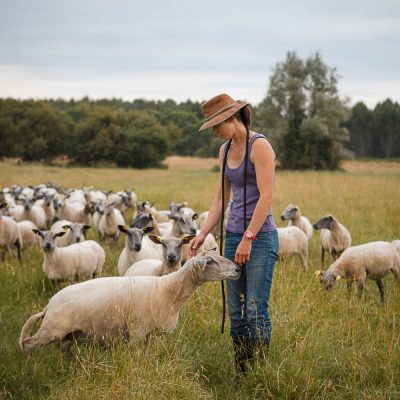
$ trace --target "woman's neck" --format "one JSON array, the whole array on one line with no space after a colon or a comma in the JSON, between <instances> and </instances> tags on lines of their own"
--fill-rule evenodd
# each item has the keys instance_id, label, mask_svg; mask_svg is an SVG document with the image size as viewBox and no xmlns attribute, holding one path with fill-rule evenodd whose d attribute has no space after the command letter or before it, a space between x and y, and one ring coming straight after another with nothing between
<instances>
[{"instance_id":1,"label":"woman's neck","mask_svg":"<svg viewBox=\"0 0 400 400\"><path fill-rule=\"evenodd\" d=\"M243 125L243 130L239 130L234 133L232 137L232 140L231 145L235 146L240 148L245 147L246 141L247 132L245 127ZM251 131L249 131L249 140L253 135L254 133Z\"/></svg>"}]
</instances>

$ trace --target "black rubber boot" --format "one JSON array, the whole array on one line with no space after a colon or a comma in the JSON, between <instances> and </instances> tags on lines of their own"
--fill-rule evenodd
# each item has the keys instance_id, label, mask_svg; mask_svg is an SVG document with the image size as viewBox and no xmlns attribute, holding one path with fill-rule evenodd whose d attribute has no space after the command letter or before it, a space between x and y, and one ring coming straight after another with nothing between
<instances>
[{"instance_id":1,"label":"black rubber boot","mask_svg":"<svg viewBox=\"0 0 400 400\"><path fill-rule=\"evenodd\" d=\"M235 367L236 371L235 380L235 385L237 389L240 387L241 378L242 379L246 372L246 361L251 360L254 358L253 343L248 337L240 336L232 337L233 344L235 355Z\"/></svg>"}]
</instances>

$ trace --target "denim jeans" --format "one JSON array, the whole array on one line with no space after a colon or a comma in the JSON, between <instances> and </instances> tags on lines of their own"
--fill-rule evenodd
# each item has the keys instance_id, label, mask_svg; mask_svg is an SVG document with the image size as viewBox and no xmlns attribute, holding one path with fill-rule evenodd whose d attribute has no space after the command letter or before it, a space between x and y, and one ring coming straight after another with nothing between
<instances>
[{"instance_id":1,"label":"denim jeans","mask_svg":"<svg viewBox=\"0 0 400 400\"><path fill-rule=\"evenodd\" d=\"M271 323L269 313L269 298L274 268L278 255L278 250L279 246L277 231L259 232L257 235L257 240L253 241L251 250L250 259L243 268L241 276L238 280L227 280L227 295L229 314L231 324L230 333L231 337L244 336L269 342L271 335ZM239 244L242 239L243 235L238 233L227 232L226 237L224 257L234 261L236 250Z\"/></svg>"}]
</instances>

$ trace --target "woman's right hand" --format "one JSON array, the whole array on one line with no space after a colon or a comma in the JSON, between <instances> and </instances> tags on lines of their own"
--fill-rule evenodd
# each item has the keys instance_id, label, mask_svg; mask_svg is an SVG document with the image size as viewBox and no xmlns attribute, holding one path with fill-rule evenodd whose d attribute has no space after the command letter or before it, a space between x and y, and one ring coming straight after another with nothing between
<instances>
[{"instance_id":1,"label":"woman's right hand","mask_svg":"<svg viewBox=\"0 0 400 400\"><path fill-rule=\"evenodd\" d=\"M196 254L197 250L201 247L205 240L205 236L206 237L202 232L199 232L199 234L189 242L188 247L189 245L189 250L191 257L194 257Z\"/></svg>"}]
</instances>

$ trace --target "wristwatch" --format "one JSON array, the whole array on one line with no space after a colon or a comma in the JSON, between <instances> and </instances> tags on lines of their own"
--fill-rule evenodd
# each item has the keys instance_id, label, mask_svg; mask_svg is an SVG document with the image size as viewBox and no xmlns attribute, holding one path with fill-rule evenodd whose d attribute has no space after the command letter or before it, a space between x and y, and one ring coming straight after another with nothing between
<instances>
[{"instance_id":1,"label":"wristwatch","mask_svg":"<svg viewBox=\"0 0 400 400\"><path fill-rule=\"evenodd\" d=\"M244 235L245 237L254 241L255 240L257 240L256 236L253 234L254 233L248 230L247 229L244 233Z\"/></svg>"}]
</instances>

